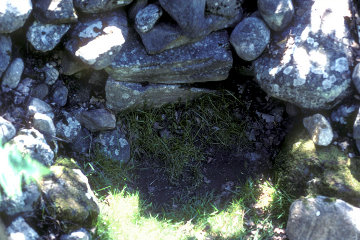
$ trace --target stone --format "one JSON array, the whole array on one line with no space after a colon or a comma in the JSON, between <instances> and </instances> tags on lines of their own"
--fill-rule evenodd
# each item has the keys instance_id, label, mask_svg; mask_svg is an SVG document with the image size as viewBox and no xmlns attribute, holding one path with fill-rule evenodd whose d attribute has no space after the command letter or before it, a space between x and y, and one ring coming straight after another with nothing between
<instances>
[{"instance_id":1,"label":"stone","mask_svg":"<svg viewBox=\"0 0 360 240\"><path fill-rule=\"evenodd\" d=\"M72 75L81 71L88 68L88 66L79 59L75 57L66 51L60 51L59 54L61 61L61 69L60 67L61 74L68 75Z\"/></svg>"},{"instance_id":2,"label":"stone","mask_svg":"<svg viewBox=\"0 0 360 240\"><path fill-rule=\"evenodd\" d=\"M239 9L241 9L242 0L206 0L206 10L211 13L217 15L219 15L231 18L231 17L235 17L238 13Z\"/></svg>"},{"instance_id":3,"label":"stone","mask_svg":"<svg viewBox=\"0 0 360 240\"><path fill-rule=\"evenodd\" d=\"M100 70L110 65L114 58L122 48L127 38L128 32L128 25L125 10L119 10L115 12L107 14L105 17L101 17L96 19L77 23L72 32L70 40L66 42L65 47L71 54L79 58L80 60L89 65L96 70Z\"/></svg>"},{"instance_id":4,"label":"stone","mask_svg":"<svg viewBox=\"0 0 360 240\"><path fill-rule=\"evenodd\" d=\"M50 64L47 63L42 69L42 70L45 74L45 83L49 85L53 85L57 80L59 76L59 72L55 67Z\"/></svg>"},{"instance_id":5,"label":"stone","mask_svg":"<svg viewBox=\"0 0 360 240\"><path fill-rule=\"evenodd\" d=\"M72 23L77 21L78 17L75 11L72 0L36 0L34 6L34 14L36 18L40 21L44 23L53 24L57 24Z\"/></svg>"},{"instance_id":6,"label":"stone","mask_svg":"<svg viewBox=\"0 0 360 240\"><path fill-rule=\"evenodd\" d=\"M80 124L92 132L111 130L115 128L116 126L116 120L115 115L104 109L93 109L95 110L90 110L81 112L79 120Z\"/></svg>"},{"instance_id":7,"label":"stone","mask_svg":"<svg viewBox=\"0 0 360 240\"><path fill-rule=\"evenodd\" d=\"M27 114L31 117L35 115L36 113L40 113L48 115L50 118L54 118L54 115L53 110L51 106L45 102L37 98L31 98L28 104L27 110Z\"/></svg>"},{"instance_id":8,"label":"stone","mask_svg":"<svg viewBox=\"0 0 360 240\"><path fill-rule=\"evenodd\" d=\"M44 137L38 130L32 128L30 129L23 129L18 132L17 136L16 136L9 142L16 145L20 152L31 155L30 157L38 161L46 166L51 166L53 162L54 158L54 153L49 146L46 141Z\"/></svg>"},{"instance_id":9,"label":"stone","mask_svg":"<svg viewBox=\"0 0 360 240\"><path fill-rule=\"evenodd\" d=\"M12 51L12 42L10 36L0 34L0 78L3 73L4 73L8 66L10 62Z\"/></svg>"},{"instance_id":10,"label":"stone","mask_svg":"<svg viewBox=\"0 0 360 240\"><path fill-rule=\"evenodd\" d=\"M148 5L148 0L136 0L132 2L128 11L128 15L129 19L134 20L137 14L140 10Z\"/></svg>"},{"instance_id":11,"label":"stone","mask_svg":"<svg viewBox=\"0 0 360 240\"><path fill-rule=\"evenodd\" d=\"M34 21L32 25L29 27L26 37L27 35L27 40L31 43L34 48L39 51L44 52L50 51L54 49L66 32L70 29L70 25L68 24L61 24L57 25L51 24L45 24L38 21Z\"/></svg>"},{"instance_id":12,"label":"stone","mask_svg":"<svg viewBox=\"0 0 360 240\"><path fill-rule=\"evenodd\" d=\"M135 27L138 33L145 33L151 30L162 15L163 13L162 9L157 5L155 4L149 4L138 12L135 18Z\"/></svg>"},{"instance_id":13,"label":"stone","mask_svg":"<svg viewBox=\"0 0 360 240\"><path fill-rule=\"evenodd\" d=\"M67 232L78 229L80 227L85 227L89 228L93 227L99 213L98 201L91 189L89 185L87 177L82 173L80 169L72 169L62 166L52 166L50 169L52 174L43 178L43 180L39 183L41 191L44 196L45 206L50 215L64 224L64 228Z\"/></svg>"},{"instance_id":14,"label":"stone","mask_svg":"<svg viewBox=\"0 0 360 240\"><path fill-rule=\"evenodd\" d=\"M39 240L41 239L37 232L28 225L23 217L20 216L15 219L7 229L7 231L9 235L9 240Z\"/></svg>"},{"instance_id":15,"label":"stone","mask_svg":"<svg viewBox=\"0 0 360 240\"><path fill-rule=\"evenodd\" d=\"M12 123L8 121L2 117L0 117L0 145L3 144L4 144L10 140L15 136L16 132L16 130Z\"/></svg>"},{"instance_id":16,"label":"stone","mask_svg":"<svg viewBox=\"0 0 360 240\"><path fill-rule=\"evenodd\" d=\"M41 99L39 100L43 100L47 96L49 92L49 88L47 84L42 84L44 83L40 84L34 87L31 92L31 97Z\"/></svg>"},{"instance_id":17,"label":"stone","mask_svg":"<svg viewBox=\"0 0 360 240\"><path fill-rule=\"evenodd\" d=\"M164 83L168 84L179 83L188 83L210 81L220 81L226 79L232 66L233 59L228 40L228 34L224 31L219 31L211 34L201 41L165 51L159 54L153 55L148 55L134 33L129 34L129 39L125 44L122 50L118 53L110 66L104 70L114 79L121 81L137 82Z\"/></svg>"},{"instance_id":18,"label":"stone","mask_svg":"<svg viewBox=\"0 0 360 240\"><path fill-rule=\"evenodd\" d=\"M358 239L360 236L360 208L357 208L339 199L335 199L322 196L317 196L314 198L299 199L292 203L286 229L286 235L291 240L312 240L314 239L319 240Z\"/></svg>"},{"instance_id":19,"label":"stone","mask_svg":"<svg viewBox=\"0 0 360 240\"><path fill-rule=\"evenodd\" d=\"M74 140L73 140L71 145L70 146L73 151L79 153L86 155L88 155L90 151L90 147L92 143L92 137L90 132L85 128L81 128L81 130L80 132Z\"/></svg>"},{"instance_id":20,"label":"stone","mask_svg":"<svg viewBox=\"0 0 360 240\"><path fill-rule=\"evenodd\" d=\"M62 114L63 114L63 118L56 123L56 130L57 136L65 140L66 141L71 142L75 140L80 133L81 129L81 125L79 121L76 118L76 117L71 114L67 112L63 111Z\"/></svg>"},{"instance_id":21,"label":"stone","mask_svg":"<svg viewBox=\"0 0 360 240\"><path fill-rule=\"evenodd\" d=\"M294 13L294 7L292 1L293 0L258 0L257 3L258 9L262 17L269 27L270 28L275 31L281 31L285 29L290 23L293 17Z\"/></svg>"},{"instance_id":22,"label":"stone","mask_svg":"<svg viewBox=\"0 0 360 240\"><path fill-rule=\"evenodd\" d=\"M19 0L15 1L11 0L2 0L0 3L0 33L10 33L22 27L32 11L32 4L31 0Z\"/></svg>"},{"instance_id":23,"label":"stone","mask_svg":"<svg viewBox=\"0 0 360 240\"><path fill-rule=\"evenodd\" d=\"M29 78L25 78L21 80L16 89L14 92L14 104L19 105L20 105L24 104L31 92L32 88L36 81L33 79Z\"/></svg>"},{"instance_id":24,"label":"stone","mask_svg":"<svg viewBox=\"0 0 360 240\"><path fill-rule=\"evenodd\" d=\"M344 17L351 17L350 4L350 0L343 1L339 0L332 1L331 3L325 0L319 0L317 1L306 1L303 14L293 19L293 24L280 32L274 32L267 52L263 54L253 62L255 74L255 80L264 91L271 96L294 104L302 108L318 110L331 108L341 101L351 93L351 74L350 70L352 54L351 50L350 43L353 40L348 27L344 21Z\"/></svg>"},{"instance_id":25,"label":"stone","mask_svg":"<svg viewBox=\"0 0 360 240\"><path fill-rule=\"evenodd\" d=\"M24 69L24 63L22 59L21 58L18 58L14 59L6 71L3 77L1 85L2 85L2 89L5 93L6 92L10 89L15 89L18 85L21 79L22 74Z\"/></svg>"},{"instance_id":26,"label":"stone","mask_svg":"<svg viewBox=\"0 0 360 240\"><path fill-rule=\"evenodd\" d=\"M3 197L3 199L0 198L0 211L7 214L8 216L12 216L20 214L26 215L29 214L33 214L34 212L37 208L37 203L40 198L40 191L36 183L31 183L26 185L25 186L20 195L16 195L11 198L7 197Z\"/></svg>"},{"instance_id":27,"label":"stone","mask_svg":"<svg viewBox=\"0 0 360 240\"><path fill-rule=\"evenodd\" d=\"M330 124L326 118L322 115L320 114L316 114L311 116L310 116L303 119L303 124L304 126L307 130L311 137L311 138L316 145L323 146L328 146L332 141L334 136L333 133L332 128Z\"/></svg>"},{"instance_id":28,"label":"stone","mask_svg":"<svg viewBox=\"0 0 360 240\"><path fill-rule=\"evenodd\" d=\"M94 140L95 145L96 143L97 148L103 155L112 160L117 162L126 163L130 160L130 146L126 138L124 133L123 133L118 129L116 129L112 131L107 131L101 132Z\"/></svg>"},{"instance_id":29,"label":"stone","mask_svg":"<svg viewBox=\"0 0 360 240\"><path fill-rule=\"evenodd\" d=\"M92 240L91 235L86 229L82 228L68 234L61 235L60 240Z\"/></svg>"},{"instance_id":30,"label":"stone","mask_svg":"<svg viewBox=\"0 0 360 240\"><path fill-rule=\"evenodd\" d=\"M358 108L357 112L358 110L358 112L356 116L356 118L353 125L353 138L357 140L360 139L360 108Z\"/></svg>"},{"instance_id":31,"label":"stone","mask_svg":"<svg viewBox=\"0 0 360 240\"><path fill-rule=\"evenodd\" d=\"M33 122L33 127L46 136L51 138L56 136L56 129L54 125L53 120L47 115L40 113L35 113L33 117L32 124Z\"/></svg>"},{"instance_id":32,"label":"stone","mask_svg":"<svg viewBox=\"0 0 360 240\"><path fill-rule=\"evenodd\" d=\"M144 86L138 83L128 83L116 81L111 78L110 77L107 81L105 89L106 95L106 103L108 108L113 110L117 112L122 111L129 109L133 109L137 107L143 107L146 103L146 106L150 107L159 107L165 104L178 102L179 100L184 101L190 100L210 91L208 90L197 88L186 88L179 85L151 84Z\"/></svg>"},{"instance_id":33,"label":"stone","mask_svg":"<svg viewBox=\"0 0 360 240\"><path fill-rule=\"evenodd\" d=\"M358 93L360 93L360 63L358 63L353 70L352 75L352 81Z\"/></svg>"},{"instance_id":34,"label":"stone","mask_svg":"<svg viewBox=\"0 0 360 240\"><path fill-rule=\"evenodd\" d=\"M61 107L65 106L67 102L68 92L68 91L67 87L62 84L61 84L55 88L52 94L52 99L54 103Z\"/></svg>"},{"instance_id":35,"label":"stone","mask_svg":"<svg viewBox=\"0 0 360 240\"><path fill-rule=\"evenodd\" d=\"M134 0L119 0L115 1L111 0L73 0L74 4L75 7L80 11L86 13L97 13L104 12L117 9L118 8L129 4Z\"/></svg>"},{"instance_id":36,"label":"stone","mask_svg":"<svg viewBox=\"0 0 360 240\"><path fill-rule=\"evenodd\" d=\"M254 60L260 56L270 41L270 31L266 25L261 19L254 17L248 17L241 21L235 28L232 32L230 37L230 41L232 45L235 49L238 56L244 60L249 61Z\"/></svg>"}]
</instances>

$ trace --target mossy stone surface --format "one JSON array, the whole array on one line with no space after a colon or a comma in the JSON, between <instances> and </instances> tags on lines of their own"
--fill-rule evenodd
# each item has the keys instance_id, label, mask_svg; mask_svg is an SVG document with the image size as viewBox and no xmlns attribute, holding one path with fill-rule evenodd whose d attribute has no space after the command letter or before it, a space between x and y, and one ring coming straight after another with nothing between
<instances>
[{"instance_id":1,"label":"mossy stone surface","mask_svg":"<svg viewBox=\"0 0 360 240\"><path fill-rule=\"evenodd\" d=\"M360 158L350 158L336 146L332 145L325 147L316 146L304 129L295 129L287 137L282 148L275 161L276 170L277 176L281 184L289 191L296 196L307 195L316 195L320 194L326 196L339 198L358 206L360 205Z\"/></svg>"}]
</instances>

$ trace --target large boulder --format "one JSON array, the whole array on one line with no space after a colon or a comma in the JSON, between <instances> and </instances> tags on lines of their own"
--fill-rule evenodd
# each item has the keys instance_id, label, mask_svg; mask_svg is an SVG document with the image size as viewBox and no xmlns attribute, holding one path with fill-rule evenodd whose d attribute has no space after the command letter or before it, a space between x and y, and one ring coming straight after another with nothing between
<instances>
[{"instance_id":1,"label":"large boulder","mask_svg":"<svg viewBox=\"0 0 360 240\"><path fill-rule=\"evenodd\" d=\"M110 66L105 69L113 79L120 81L162 83L170 84L177 83L188 83L210 81L219 81L227 78L233 62L232 55L230 50L228 34L224 31L219 31L211 34L201 41L165 51L159 54L153 55L148 55L144 48L134 33L131 33L122 50L118 53Z\"/></svg>"},{"instance_id":2,"label":"large boulder","mask_svg":"<svg viewBox=\"0 0 360 240\"><path fill-rule=\"evenodd\" d=\"M22 27L32 11L32 4L31 0L2 0L0 3L0 33L10 33Z\"/></svg>"},{"instance_id":3,"label":"large boulder","mask_svg":"<svg viewBox=\"0 0 360 240\"><path fill-rule=\"evenodd\" d=\"M108 14L104 17L100 17L94 20L88 20L84 22L79 22L72 31L70 40L66 42L66 49L73 55L77 57L82 61L97 70L103 69L109 65L122 48L128 36L128 24L125 11L123 10L119 10Z\"/></svg>"},{"instance_id":4,"label":"large boulder","mask_svg":"<svg viewBox=\"0 0 360 240\"><path fill-rule=\"evenodd\" d=\"M286 234L289 240L337 240L341 239L354 240L360 238L360 208L357 208L341 200L320 196L312 198L299 199L292 203L286 229Z\"/></svg>"},{"instance_id":5,"label":"large boulder","mask_svg":"<svg viewBox=\"0 0 360 240\"><path fill-rule=\"evenodd\" d=\"M303 12L302 15L295 17L291 26L287 28L282 32L274 33L269 49L260 57L254 61L254 65L255 79L263 90L272 96L294 104L304 108L313 109L326 109L333 106L349 94L350 89L351 77L350 67L352 57L350 43L352 39L351 32L344 18L351 17L350 8L351 1L334 0L330 2L325 0L312 1L308 0L303 2L296 12Z\"/></svg>"}]
</instances>

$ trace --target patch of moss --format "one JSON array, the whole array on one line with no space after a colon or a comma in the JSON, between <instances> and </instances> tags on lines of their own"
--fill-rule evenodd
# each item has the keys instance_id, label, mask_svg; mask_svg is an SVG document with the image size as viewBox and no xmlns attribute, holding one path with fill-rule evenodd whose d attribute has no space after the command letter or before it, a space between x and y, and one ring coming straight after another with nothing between
<instances>
[{"instance_id":1,"label":"patch of moss","mask_svg":"<svg viewBox=\"0 0 360 240\"><path fill-rule=\"evenodd\" d=\"M62 157L58 157L55 161L54 166L62 166L72 169L80 169L79 165L77 163L74 159L70 158Z\"/></svg>"}]
</instances>

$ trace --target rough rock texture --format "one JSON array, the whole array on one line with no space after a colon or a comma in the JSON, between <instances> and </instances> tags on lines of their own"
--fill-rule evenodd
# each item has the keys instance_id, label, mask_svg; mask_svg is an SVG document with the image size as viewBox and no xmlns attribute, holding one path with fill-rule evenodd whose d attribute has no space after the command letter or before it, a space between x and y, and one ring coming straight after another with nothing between
<instances>
[{"instance_id":1,"label":"rough rock texture","mask_svg":"<svg viewBox=\"0 0 360 240\"><path fill-rule=\"evenodd\" d=\"M33 159L37 160L43 164L47 166L51 166L53 162L54 158L54 153L49 146L46 141L44 137L40 132L35 129L23 129L18 132L17 136L12 139L10 143L16 144L17 148L24 154L29 154Z\"/></svg>"},{"instance_id":2,"label":"rough rock texture","mask_svg":"<svg viewBox=\"0 0 360 240\"><path fill-rule=\"evenodd\" d=\"M76 152L83 154L89 154L90 150L90 146L92 142L92 140L91 133L85 128L81 128L81 130L75 139L73 140L71 145L70 146L73 151Z\"/></svg>"},{"instance_id":3,"label":"rough rock texture","mask_svg":"<svg viewBox=\"0 0 360 240\"><path fill-rule=\"evenodd\" d=\"M135 19L135 26L136 30L140 33L145 33L151 30L154 26L163 13L162 8L155 4L149 4L138 12Z\"/></svg>"},{"instance_id":4,"label":"rough rock texture","mask_svg":"<svg viewBox=\"0 0 360 240\"><path fill-rule=\"evenodd\" d=\"M241 5L243 1L244 0L206 0L206 10L214 14L223 16L228 17L234 17L239 13L237 12L241 9Z\"/></svg>"},{"instance_id":5,"label":"rough rock texture","mask_svg":"<svg viewBox=\"0 0 360 240\"><path fill-rule=\"evenodd\" d=\"M81 112L79 119L80 123L89 130L93 132L101 131L110 130L114 129L116 126L116 120L115 115L104 109L96 109L92 110L86 111Z\"/></svg>"},{"instance_id":6,"label":"rough rock texture","mask_svg":"<svg viewBox=\"0 0 360 240\"><path fill-rule=\"evenodd\" d=\"M52 25L54 24L44 24L38 21L34 21L34 23L32 24L28 30L27 34L27 38L28 40L32 45L35 49L44 52L46 52L54 49L57 44L58 44L65 33L70 29L70 25L68 24Z\"/></svg>"},{"instance_id":7,"label":"rough rock texture","mask_svg":"<svg viewBox=\"0 0 360 240\"><path fill-rule=\"evenodd\" d=\"M97 146L100 151L107 157L115 161L126 163L130 160L130 146L126 138L124 133L123 133L118 129L111 131L101 132L94 140L94 142Z\"/></svg>"},{"instance_id":8,"label":"rough rock texture","mask_svg":"<svg viewBox=\"0 0 360 240\"><path fill-rule=\"evenodd\" d=\"M26 78L22 79L13 93L14 93L14 104L19 105L20 105L24 104L31 92L31 90L34 85L36 81L33 79L29 78Z\"/></svg>"},{"instance_id":9,"label":"rough rock texture","mask_svg":"<svg viewBox=\"0 0 360 240\"><path fill-rule=\"evenodd\" d=\"M119 82L109 78L107 81L105 89L106 93L106 101L107 107L115 111L122 111L128 109L137 107L141 107L145 104L148 106L159 107L165 104L170 103L178 102L180 100L184 101L192 99L199 96L204 93L209 92L209 90L202 89L196 88L189 88L181 87L181 85L150 84L146 86L136 83L129 83Z\"/></svg>"},{"instance_id":10,"label":"rough rock texture","mask_svg":"<svg viewBox=\"0 0 360 240\"><path fill-rule=\"evenodd\" d=\"M329 198L322 196L318 196L315 198L299 199L291 204L289 218L287 224L286 233L289 240L337 240L341 239L354 240L360 238L360 209L353 206L341 200Z\"/></svg>"},{"instance_id":11,"label":"rough rock texture","mask_svg":"<svg viewBox=\"0 0 360 240\"><path fill-rule=\"evenodd\" d=\"M51 106L45 102L37 98L31 98L28 104L27 113L28 115L32 117L34 114L39 113L45 114L52 118L54 117L53 111Z\"/></svg>"},{"instance_id":12,"label":"rough rock texture","mask_svg":"<svg viewBox=\"0 0 360 240\"><path fill-rule=\"evenodd\" d=\"M135 0L133 2L128 10L128 15L129 19L134 20L137 14L140 10L148 5L148 0Z\"/></svg>"},{"instance_id":13,"label":"rough rock texture","mask_svg":"<svg viewBox=\"0 0 360 240\"><path fill-rule=\"evenodd\" d=\"M51 166L52 175L43 179L40 183L40 188L44 196L45 203L48 211L54 218L64 223L67 230L76 230L79 226L88 227L92 227L99 213L99 209L96 197L94 195L89 185L87 177L78 169L71 169L61 166Z\"/></svg>"},{"instance_id":14,"label":"rough rock texture","mask_svg":"<svg viewBox=\"0 0 360 240\"><path fill-rule=\"evenodd\" d=\"M3 144L7 142L12 139L15 135L16 134L16 130L12 123L1 117L0 118L0 142Z\"/></svg>"},{"instance_id":15,"label":"rough rock texture","mask_svg":"<svg viewBox=\"0 0 360 240\"><path fill-rule=\"evenodd\" d=\"M147 81L153 83L187 83L207 81L218 81L226 79L232 65L232 55L229 48L228 35L225 31L220 31L211 34L201 41L173 49L168 50L156 55L148 55L134 34L130 35L122 50L117 54L113 62L106 70L112 78L120 81L141 82Z\"/></svg>"},{"instance_id":16,"label":"rough rock texture","mask_svg":"<svg viewBox=\"0 0 360 240\"><path fill-rule=\"evenodd\" d=\"M76 22L78 18L74 8L72 0L36 0L34 4L34 14L36 18L40 21L44 23L59 24Z\"/></svg>"},{"instance_id":17,"label":"rough rock texture","mask_svg":"<svg viewBox=\"0 0 360 240\"><path fill-rule=\"evenodd\" d=\"M293 17L294 13L294 7L292 1L293 0L258 0L257 3L258 8L260 13L262 17L270 28L275 31L280 31L285 29L290 23Z\"/></svg>"},{"instance_id":18,"label":"rough rock texture","mask_svg":"<svg viewBox=\"0 0 360 240\"><path fill-rule=\"evenodd\" d=\"M32 4L31 0L2 0L0 3L0 33L10 33L22 27L29 16L32 10Z\"/></svg>"},{"instance_id":19,"label":"rough rock texture","mask_svg":"<svg viewBox=\"0 0 360 240\"><path fill-rule=\"evenodd\" d=\"M24 63L22 59L21 58L18 58L14 59L6 71L3 77L1 85L2 85L2 90L4 91L8 91L9 88L12 89L16 88L18 85L21 79L21 76L23 72L24 68Z\"/></svg>"},{"instance_id":20,"label":"rough rock texture","mask_svg":"<svg viewBox=\"0 0 360 240\"><path fill-rule=\"evenodd\" d=\"M60 70L61 74L68 75L72 75L83 70L88 68L88 66L80 60L72 55L66 51L60 51L59 54L59 56L61 60L61 66Z\"/></svg>"},{"instance_id":21,"label":"rough rock texture","mask_svg":"<svg viewBox=\"0 0 360 240\"><path fill-rule=\"evenodd\" d=\"M274 35L268 52L257 59L254 63L254 68L256 79L262 89L272 96L292 103L304 108L315 109L322 109L329 108L340 101L349 94L349 89L351 80L350 75L350 64L351 52L348 41L352 39L349 28L343 18L351 15L349 9L350 0L343 1L337 0L329 2L325 0L319 0L317 1L307 1L302 6L303 14L294 18L293 24L282 32Z\"/></svg>"},{"instance_id":22,"label":"rough rock texture","mask_svg":"<svg viewBox=\"0 0 360 240\"><path fill-rule=\"evenodd\" d=\"M67 87L62 84L61 84L58 86L53 90L52 97L53 102L59 106L63 107L64 106L66 105L68 96L68 91Z\"/></svg>"},{"instance_id":23,"label":"rough rock texture","mask_svg":"<svg viewBox=\"0 0 360 240\"><path fill-rule=\"evenodd\" d=\"M48 85L41 83L43 84L40 84L34 87L31 91L31 97L37 98L42 100L47 97L49 92L49 88Z\"/></svg>"},{"instance_id":24,"label":"rough rock texture","mask_svg":"<svg viewBox=\"0 0 360 240\"><path fill-rule=\"evenodd\" d=\"M74 6L82 12L89 13L98 13L113 10L122 6L124 6L129 4L134 0L115 0L117 1L111 0L74 0Z\"/></svg>"},{"instance_id":25,"label":"rough rock texture","mask_svg":"<svg viewBox=\"0 0 360 240\"><path fill-rule=\"evenodd\" d=\"M255 59L261 55L270 41L270 31L266 25L261 19L254 17L249 17L240 22L232 32L230 37L230 41L232 45L235 49L239 57L247 61L251 61Z\"/></svg>"},{"instance_id":26,"label":"rough rock texture","mask_svg":"<svg viewBox=\"0 0 360 240\"><path fill-rule=\"evenodd\" d=\"M9 235L9 240L18 240L22 239L27 240L39 240L40 238L40 236L35 231L35 230L30 227L26 222L23 217L19 217L15 219L7 229L7 231Z\"/></svg>"},{"instance_id":27,"label":"rough rock texture","mask_svg":"<svg viewBox=\"0 0 360 240\"><path fill-rule=\"evenodd\" d=\"M352 75L352 81L358 93L360 93L360 63L358 63L353 70Z\"/></svg>"},{"instance_id":28,"label":"rough rock texture","mask_svg":"<svg viewBox=\"0 0 360 240\"><path fill-rule=\"evenodd\" d=\"M76 119L76 117L64 111L63 112L63 119L57 122L56 124L56 128L57 136L67 141L71 142L76 139L78 135L79 135L81 130L81 126L80 122Z\"/></svg>"},{"instance_id":29,"label":"rough rock texture","mask_svg":"<svg viewBox=\"0 0 360 240\"><path fill-rule=\"evenodd\" d=\"M73 30L71 34L72 38L66 42L66 49L85 63L97 70L103 69L111 63L113 59L123 46L127 38L128 32L126 13L122 10L118 10L118 11L108 14L104 17L93 20L78 23Z\"/></svg>"},{"instance_id":30,"label":"rough rock texture","mask_svg":"<svg viewBox=\"0 0 360 240\"><path fill-rule=\"evenodd\" d=\"M309 133L314 143L321 146L327 146L332 142L333 138L333 133L332 128L330 124L326 118L322 115L320 114L316 114L303 119L303 123L305 127Z\"/></svg>"},{"instance_id":31,"label":"rough rock texture","mask_svg":"<svg viewBox=\"0 0 360 240\"><path fill-rule=\"evenodd\" d=\"M10 36L0 34L0 77L7 68L10 62L12 50L12 42Z\"/></svg>"},{"instance_id":32,"label":"rough rock texture","mask_svg":"<svg viewBox=\"0 0 360 240\"><path fill-rule=\"evenodd\" d=\"M49 85L53 85L57 80L59 76L59 72L55 67L50 64L47 63L42 69L42 70L45 74L45 83Z\"/></svg>"},{"instance_id":33,"label":"rough rock texture","mask_svg":"<svg viewBox=\"0 0 360 240\"><path fill-rule=\"evenodd\" d=\"M91 235L86 229L82 228L80 229L75 231L69 234L67 234L61 235L60 240L92 240Z\"/></svg>"},{"instance_id":34,"label":"rough rock texture","mask_svg":"<svg viewBox=\"0 0 360 240\"><path fill-rule=\"evenodd\" d=\"M47 115L45 114L39 113L35 113L33 117L32 124L33 122L33 127L43 134L47 137L55 137L56 135L56 129L52 119Z\"/></svg>"}]
</instances>

